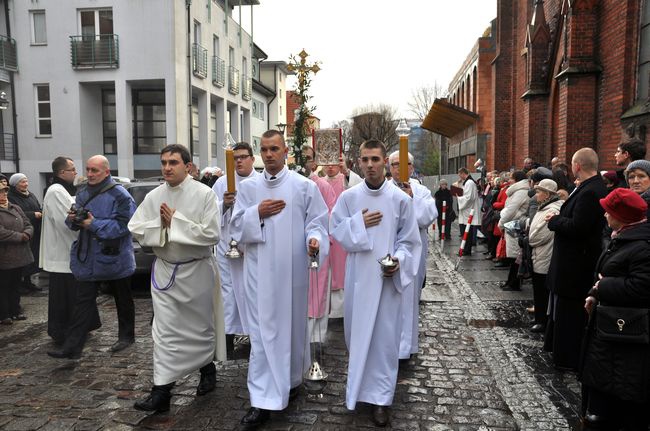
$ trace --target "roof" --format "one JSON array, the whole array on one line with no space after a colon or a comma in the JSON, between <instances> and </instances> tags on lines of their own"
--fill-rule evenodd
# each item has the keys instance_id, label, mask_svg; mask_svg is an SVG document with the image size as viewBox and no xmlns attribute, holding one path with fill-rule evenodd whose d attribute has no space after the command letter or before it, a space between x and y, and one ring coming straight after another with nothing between
<instances>
[{"instance_id":1,"label":"roof","mask_svg":"<svg viewBox=\"0 0 650 431\"><path fill-rule=\"evenodd\" d=\"M422 123L421 127L430 131L444 136L449 138L459 133L473 124L480 117L477 114L454 105L448 102L444 99L435 99L426 117Z\"/></svg>"}]
</instances>

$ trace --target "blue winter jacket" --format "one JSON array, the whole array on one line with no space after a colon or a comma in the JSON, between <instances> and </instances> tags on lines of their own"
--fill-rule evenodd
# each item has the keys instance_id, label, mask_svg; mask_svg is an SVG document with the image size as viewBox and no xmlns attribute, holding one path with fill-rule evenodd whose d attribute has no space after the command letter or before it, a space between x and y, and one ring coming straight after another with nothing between
<instances>
[{"instance_id":1,"label":"blue winter jacket","mask_svg":"<svg viewBox=\"0 0 650 431\"><path fill-rule=\"evenodd\" d=\"M115 183L110 175L100 184L87 187L76 194L76 207L88 209L94 218L88 229L81 229L66 218L66 223L70 229L80 231L78 239L73 242L70 253L70 269L77 280L86 281L114 280L124 278L133 274L135 270L135 261L131 234L127 226L129 221L136 209L133 198L121 185L117 185L89 201L90 197L110 183Z\"/></svg>"}]
</instances>

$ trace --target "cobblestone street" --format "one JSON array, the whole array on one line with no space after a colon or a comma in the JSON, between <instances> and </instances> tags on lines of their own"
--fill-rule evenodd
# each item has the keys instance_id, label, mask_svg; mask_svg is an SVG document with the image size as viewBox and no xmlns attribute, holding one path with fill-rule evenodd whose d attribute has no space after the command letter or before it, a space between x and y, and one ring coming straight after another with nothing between
<instances>
[{"instance_id":1,"label":"cobblestone street","mask_svg":"<svg viewBox=\"0 0 650 431\"><path fill-rule=\"evenodd\" d=\"M529 333L530 317L524 308L532 304L531 284L525 284L521 292L502 292L497 286L506 276L506 271L492 268L493 264L482 257L483 246L477 247L473 256L464 258L457 273L454 268L457 239L448 242L442 254L437 242L432 245L421 309L420 353L400 370L397 391L391 413L390 428L404 430L501 430L578 429L579 388L574 374L555 371L542 349L542 336ZM47 296L29 296L22 299L29 320L0 328L0 345L3 354L0 363L0 430L26 430L237 429L239 420L249 407L246 386L246 350L235 351L240 358L218 365L218 389L203 397L195 397L198 373L178 382L174 390L173 409L167 414L147 415L132 408L133 402L146 394L151 384L152 341L150 333L151 303L142 286L136 301L137 343L116 355L108 351L117 334L114 302L110 296L100 296L100 311L104 325L90 337L81 360L54 360L44 353L52 346L46 332ZM330 375L323 397L315 398L303 390L284 412L274 413L264 429L285 430L373 428L367 406L359 406L356 412L347 411L344 404L347 362L342 322L333 320L322 365Z\"/></svg>"}]
</instances>

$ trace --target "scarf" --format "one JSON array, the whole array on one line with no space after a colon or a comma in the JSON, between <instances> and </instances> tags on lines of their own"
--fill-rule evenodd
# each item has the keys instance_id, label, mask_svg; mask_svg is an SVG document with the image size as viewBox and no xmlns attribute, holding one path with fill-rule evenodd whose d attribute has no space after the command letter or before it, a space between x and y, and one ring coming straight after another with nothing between
<instances>
[{"instance_id":1,"label":"scarf","mask_svg":"<svg viewBox=\"0 0 650 431\"><path fill-rule=\"evenodd\" d=\"M624 225L620 229L612 231L611 236L612 239L616 237L621 233L625 231L647 222L647 218L643 218L642 220Z\"/></svg>"},{"instance_id":2,"label":"scarf","mask_svg":"<svg viewBox=\"0 0 650 431\"><path fill-rule=\"evenodd\" d=\"M71 196L75 196L77 189L74 185L65 181L60 178L55 176L52 181L52 184L58 184L62 185L65 189Z\"/></svg>"}]
</instances>

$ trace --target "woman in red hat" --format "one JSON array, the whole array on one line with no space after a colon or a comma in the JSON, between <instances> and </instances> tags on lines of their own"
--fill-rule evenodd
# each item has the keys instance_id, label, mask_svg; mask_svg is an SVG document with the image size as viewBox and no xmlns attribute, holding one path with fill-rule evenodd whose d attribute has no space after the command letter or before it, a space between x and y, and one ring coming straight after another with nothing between
<instances>
[{"instance_id":1,"label":"woman in red hat","mask_svg":"<svg viewBox=\"0 0 650 431\"><path fill-rule=\"evenodd\" d=\"M583 385L583 406L586 410L584 421L586 429L598 428L602 429L647 430L650 422L650 344L640 336L633 342L614 339L609 334L620 335L625 327L625 318L632 325L631 313L640 310L645 316L644 327L638 326L640 332L648 335L648 315L650 307L650 225L646 221L647 203L636 193L630 189L617 188L600 201L608 224L612 229L612 240L601 256L596 267L596 281L585 302L585 308L590 315L588 330L583 347L583 362L579 378ZM607 317L614 314L613 325L607 325ZM615 311L610 307L619 307Z\"/></svg>"}]
</instances>

